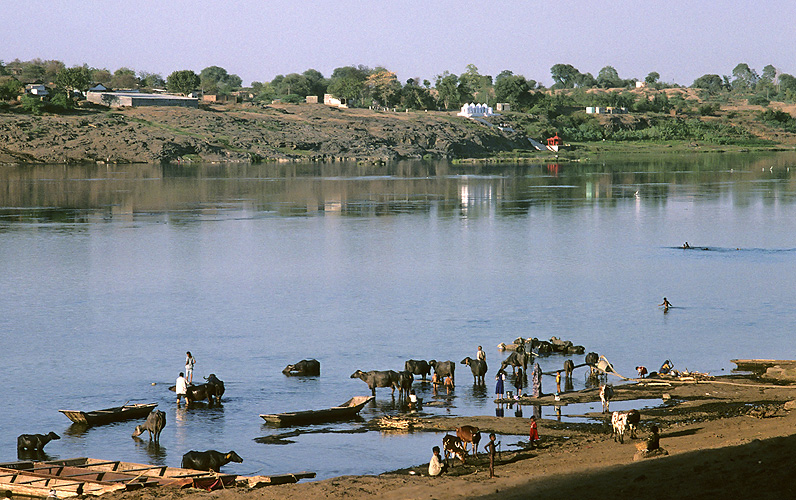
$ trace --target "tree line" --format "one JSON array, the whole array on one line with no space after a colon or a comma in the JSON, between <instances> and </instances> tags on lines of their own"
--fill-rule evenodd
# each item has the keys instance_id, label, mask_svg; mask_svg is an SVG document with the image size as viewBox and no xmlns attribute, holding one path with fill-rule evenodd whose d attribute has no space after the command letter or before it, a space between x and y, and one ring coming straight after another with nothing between
<instances>
[{"instance_id":1,"label":"tree line","mask_svg":"<svg viewBox=\"0 0 796 500\"><path fill-rule=\"evenodd\" d=\"M409 78L402 84L393 72L384 67L344 66L336 68L328 78L315 69L278 76L267 82L254 82L247 90L259 101L303 102L306 96L317 96L320 100L327 92L355 107L377 106L410 109L455 109L468 102L481 102L493 105L499 102L509 103L513 110L544 114L564 105L599 105L628 107L638 111L667 111L672 105L664 94L655 94L649 99L625 91L636 87L636 78L622 78L613 66L602 67L595 78L591 73L583 73L570 64L555 64L549 69L554 83L549 89L536 81L506 69L494 77L481 74L475 65L469 64L459 76L446 70L432 79ZM62 61L34 59L30 61L0 62L0 99L7 100L16 97L24 83L41 82L55 84L56 90L52 98L68 107L74 90L84 91L94 83L117 89L165 89L172 92L187 94L195 90L211 93L227 94L243 89L241 78L218 66L210 66L197 73L191 70L174 71L164 79L159 73L138 72L126 67L111 71L86 65L67 68ZM709 96L724 92L747 96L752 104L765 104L771 100L796 101L796 77L779 71L772 65L765 66L760 75L745 63L739 63L729 75L706 74L696 79L690 87L701 89ZM659 73L652 71L643 79L648 88L657 90L681 86L674 83L661 82ZM557 98L554 90L571 89L566 99ZM594 94L584 91L596 88L611 89L607 92Z\"/></svg>"}]
</instances>

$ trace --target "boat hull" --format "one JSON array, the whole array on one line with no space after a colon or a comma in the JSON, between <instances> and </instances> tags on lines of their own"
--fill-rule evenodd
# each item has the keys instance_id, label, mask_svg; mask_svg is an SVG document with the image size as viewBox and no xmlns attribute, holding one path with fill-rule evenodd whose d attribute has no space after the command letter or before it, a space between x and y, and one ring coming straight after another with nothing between
<instances>
[{"instance_id":1,"label":"boat hull","mask_svg":"<svg viewBox=\"0 0 796 500\"><path fill-rule=\"evenodd\" d=\"M356 417L362 408L369 402L374 399L373 396L357 396L339 406L317 410L313 410L290 412L275 414L261 414L260 417L264 419L267 423L283 426L320 423L350 419Z\"/></svg>"},{"instance_id":2,"label":"boat hull","mask_svg":"<svg viewBox=\"0 0 796 500\"><path fill-rule=\"evenodd\" d=\"M77 410L58 410L75 423L87 425L100 425L115 422L139 418L145 418L157 405L157 403L149 403L145 404L125 405L124 406L86 412Z\"/></svg>"}]
</instances>

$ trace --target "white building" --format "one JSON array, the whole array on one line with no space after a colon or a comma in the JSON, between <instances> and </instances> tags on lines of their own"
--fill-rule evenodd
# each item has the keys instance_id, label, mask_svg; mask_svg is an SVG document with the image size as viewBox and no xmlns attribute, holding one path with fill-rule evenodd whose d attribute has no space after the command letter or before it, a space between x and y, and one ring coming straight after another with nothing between
<instances>
[{"instance_id":1,"label":"white building","mask_svg":"<svg viewBox=\"0 0 796 500\"><path fill-rule=\"evenodd\" d=\"M473 117L491 116L494 115L493 108L488 106L485 104L478 104L470 103L462 105L461 111L456 115L470 118Z\"/></svg>"}]
</instances>

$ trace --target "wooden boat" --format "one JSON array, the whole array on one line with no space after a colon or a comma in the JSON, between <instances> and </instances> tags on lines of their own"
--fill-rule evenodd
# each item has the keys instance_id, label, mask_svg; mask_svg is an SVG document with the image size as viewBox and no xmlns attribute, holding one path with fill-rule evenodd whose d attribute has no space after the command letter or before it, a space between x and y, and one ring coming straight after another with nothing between
<instances>
[{"instance_id":1,"label":"wooden boat","mask_svg":"<svg viewBox=\"0 0 796 500\"><path fill-rule=\"evenodd\" d=\"M91 495L99 495L116 491L128 490L143 487L141 483L127 485L121 482L99 481L86 478L58 477L33 471L4 468L0 468L0 490L11 491L12 495L46 498L54 491L57 498L64 498Z\"/></svg>"},{"instance_id":2,"label":"wooden boat","mask_svg":"<svg viewBox=\"0 0 796 500\"><path fill-rule=\"evenodd\" d=\"M90 425L99 425L114 422L138 418L145 418L157 405L157 403L148 403L144 404L127 404L117 407L91 411L67 410L58 410L75 423Z\"/></svg>"},{"instance_id":3,"label":"wooden boat","mask_svg":"<svg viewBox=\"0 0 796 500\"><path fill-rule=\"evenodd\" d=\"M375 398L373 396L356 396L341 405L325 409L300 411L275 414L262 414L260 415L266 422L281 425L289 425L319 423L340 420L349 419L355 417L366 404Z\"/></svg>"},{"instance_id":4,"label":"wooden boat","mask_svg":"<svg viewBox=\"0 0 796 500\"><path fill-rule=\"evenodd\" d=\"M208 489L219 487L235 486L237 475L210 472L164 466L158 466L128 462L81 457L69 459L55 460L43 462L19 462L8 464L0 464L0 467L14 468L19 470L58 477L83 478L107 481L123 481L127 484L142 483L146 486L193 487Z\"/></svg>"}]
</instances>

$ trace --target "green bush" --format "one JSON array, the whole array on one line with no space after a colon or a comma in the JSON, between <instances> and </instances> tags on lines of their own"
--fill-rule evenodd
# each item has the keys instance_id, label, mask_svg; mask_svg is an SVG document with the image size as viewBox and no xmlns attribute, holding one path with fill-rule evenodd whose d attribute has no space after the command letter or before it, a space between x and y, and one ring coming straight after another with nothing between
<instances>
[{"instance_id":1,"label":"green bush","mask_svg":"<svg viewBox=\"0 0 796 500\"><path fill-rule=\"evenodd\" d=\"M751 97L747 100L748 104L753 105L757 105L768 106L770 103L769 99L765 98L764 96L756 95Z\"/></svg>"},{"instance_id":2,"label":"green bush","mask_svg":"<svg viewBox=\"0 0 796 500\"><path fill-rule=\"evenodd\" d=\"M39 115L43 113L45 107L45 103L38 98L28 95L23 95L20 100L22 109L30 114Z\"/></svg>"}]
</instances>

